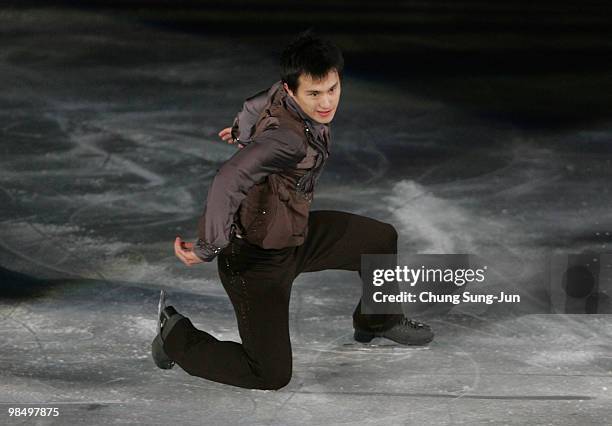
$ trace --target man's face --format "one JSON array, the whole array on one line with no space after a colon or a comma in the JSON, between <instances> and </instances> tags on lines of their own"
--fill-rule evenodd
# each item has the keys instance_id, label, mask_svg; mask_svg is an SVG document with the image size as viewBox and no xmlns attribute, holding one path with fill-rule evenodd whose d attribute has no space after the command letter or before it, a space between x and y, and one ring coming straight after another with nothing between
<instances>
[{"instance_id":1,"label":"man's face","mask_svg":"<svg viewBox=\"0 0 612 426\"><path fill-rule=\"evenodd\" d=\"M330 123L333 119L340 100L341 86L339 76L336 70L332 70L323 78L319 80L313 80L311 76L303 74L299 76L297 92L291 91L285 82L284 86L286 91L297 103L308 116L315 121L321 123Z\"/></svg>"}]
</instances>

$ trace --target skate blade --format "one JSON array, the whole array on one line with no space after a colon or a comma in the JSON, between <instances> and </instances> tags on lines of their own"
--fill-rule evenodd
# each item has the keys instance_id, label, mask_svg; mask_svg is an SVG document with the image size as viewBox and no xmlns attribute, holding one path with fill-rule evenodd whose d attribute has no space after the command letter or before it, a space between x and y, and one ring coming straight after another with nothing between
<instances>
[{"instance_id":1,"label":"skate blade","mask_svg":"<svg viewBox=\"0 0 612 426\"><path fill-rule=\"evenodd\" d=\"M416 350L429 350L429 345L404 345L383 337L374 337L371 341L367 342L361 342L353 340L345 342L342 346L346 348L351 348L359 350L365 350L375 348L396 350L400 350L404 351L409 350L413 351Z\"/></svg>"},{"instance_id":2,"label":"skate blade","mask_svg":"<svg viewBox=\"0 0 612 426\"><path fill-rule=\"evenodd\" d=\"M161 334L161 322L160 320L162 312L166 305L166 294L165 290L162 289L160 292L160 297L158 305L157 327L157 334Z\"/></svg>"}]
</instances>

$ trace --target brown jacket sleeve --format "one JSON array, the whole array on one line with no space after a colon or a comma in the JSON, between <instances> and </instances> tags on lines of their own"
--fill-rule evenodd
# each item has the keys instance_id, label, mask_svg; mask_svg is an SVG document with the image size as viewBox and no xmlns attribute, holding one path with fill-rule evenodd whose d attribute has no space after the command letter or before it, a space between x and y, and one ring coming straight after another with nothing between
<instances>
[{"instance_id":1,"label":"brown jacket sleeve","mask_svg":"<svg viewBox=\"0 0 612 426\"><path fill-rule=\"evenodd\" d=\"M250 143L256 124L261 113L269 101L282 86L282 82L278 81L268 89L261 91L245 100L242 110L238 113L233 122L231 133L233 138L242 145L246 145Z\"/></svg>"},{"instance_id":2,"label":"brown jacket sleeve","mask_svg":"<svg viewBox=\"0 0 612 426\"><path fill-rule=\"evenodd\" d=\"M245 147L234 154L218 171L209 189L204 211L198 222L198 241L194 248L195 255L206 261L210 261L229 243L235 214L250 188L270 174L277 173L288 168L294 167L307 155L302 140L297 133L279 128L264 131Z\"/></svg>"}]
</instances>

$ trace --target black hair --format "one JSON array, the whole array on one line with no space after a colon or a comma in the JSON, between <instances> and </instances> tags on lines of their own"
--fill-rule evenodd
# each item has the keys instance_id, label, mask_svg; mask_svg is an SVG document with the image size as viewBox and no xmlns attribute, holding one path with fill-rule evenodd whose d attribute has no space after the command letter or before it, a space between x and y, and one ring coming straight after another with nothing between
<instances>
[{"instance_id":1,"label":"black hair","mask_svg":"<svg viewBox=\"0 0 612 426\"><path fill-rule=\"evenodd\" d=\"M284 50L281 55L280 63L281 79L294 93L298 87L299 76L303 74L309 75L314 79L319 79L324 78L331 70L336 70L341 80L344 65L344 61L342 53L338 47L333 43L316 35L309 29L299 34Z\"/></svg>"}]
</instances>

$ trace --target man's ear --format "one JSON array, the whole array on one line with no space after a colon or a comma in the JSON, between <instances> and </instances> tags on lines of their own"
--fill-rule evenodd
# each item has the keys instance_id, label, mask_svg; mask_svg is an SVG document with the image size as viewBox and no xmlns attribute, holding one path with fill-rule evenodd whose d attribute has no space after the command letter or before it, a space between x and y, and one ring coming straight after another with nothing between
<instances>
[{"instance_id":1,"label":"man's ear","mask_svg":"<svg viewBox=\"0 0 612 426\"><path fill-rule=\"evenodd\" d=\"M294 94L293 93L289 88L286 82L285 83L284 81L283 86L285 90L290 96L294 97Z\"/></svg>"}]
</instances>

